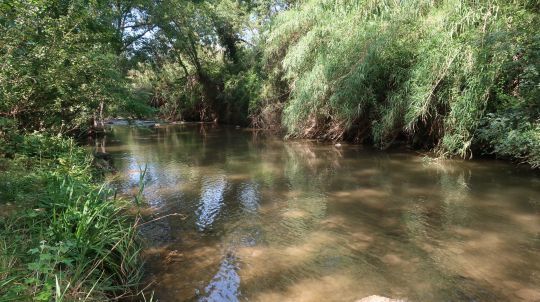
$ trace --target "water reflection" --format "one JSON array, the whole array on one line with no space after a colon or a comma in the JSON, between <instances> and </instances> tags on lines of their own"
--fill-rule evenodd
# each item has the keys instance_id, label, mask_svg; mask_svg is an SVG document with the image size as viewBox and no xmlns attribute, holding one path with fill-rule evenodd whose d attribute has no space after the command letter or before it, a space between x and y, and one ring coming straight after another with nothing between
<instances>
[{"instance_id":1,"label":"water reflection","mask_svg":"<svg viewBox=\"0 0 540 302\"><path fill-rule=\"evenodd\" d=\"M258 208L259 204L259 196L258 187L257 183L251 182L247 182L249 183L244 183L240 185L240 196L239 198L244 210L248 213L252 214L256 212Z\"/></svg>"},{"instance_id":2,"label":"water reflection","mask_svg":"<svg viewBox=\"0 0 540 302\"><path fill-rule=\"evenodd\" d=\"M200 205L196 211L197 219L196 225L200 231L210 228L223 206L223 197L227 183L224 176L219 176L207 178L203 180L201 197L200 201Z\"/></svg>"},{"instance_id":3,"label":"water reflection","mask_svg":"<svg viewBox=\"0 0 540 302\"><path fill-rule=\"evenodd\" d=\"M238 275L234 257L230 256L224 258L218 270L204 290L204 296L198 300L202 302L213 302L230 301L232 302L239 301L238 297L240 296L240 276Z\"/></svg>"},{"instance_id":4,"label":"water reflection","mask_svg":"<svg viewBox=\"0 0 540 302\"><path fill-rule=\"evenodd\" d=\"M113 154L117 169L117 185L125 193L134 193L139 181L139 165L148 164L145 196L154 212L154 217L176 214L147 225L143 232L149 243L148 277L155 281L156 297L161 301L355 301L373 294L416 301L540 301L540 177L535 173L498 162L427 161L405 152L382 153L357 146L338 147L310 142L286 142L260 133L255 137L249 132L232 128L197 126L167 127L150 130L116 127L106 143L100 142L97 146Z\"/></svg>"}]
</instances>

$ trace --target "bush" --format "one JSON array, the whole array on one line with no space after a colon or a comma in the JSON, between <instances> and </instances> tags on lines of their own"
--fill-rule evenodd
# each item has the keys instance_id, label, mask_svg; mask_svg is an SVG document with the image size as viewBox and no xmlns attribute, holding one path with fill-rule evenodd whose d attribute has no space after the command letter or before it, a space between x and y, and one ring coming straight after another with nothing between
<instances>
[{"instance_id":1,"label":"bush","mask_svg":"<svg viewBox=\"0 0 540 302\"><path fill-rule=\"evenodd\" d=\"M527 163L533 167L540 167L540 120L530 122L525 116L514 114L501 115L489 114L484 119L484 125L478 131L478 139L480 144L484 143L488 145L485 149L484 152L493 154L501 158L516 159L523 163Z\"/></svg>"},{"instance_id":2,"label":"bush","mask_svg":"<svg viewBox=\"0 0 540 302\"><path fill-rule=\"evenodd\" d=\"M0 179L0 208L4 208L0 225L0 295L8 300L61 301L77 301L84 300L103 301L116 296L134 292L141 276L140 249L137 238L136 223L126 210L126 203L115 199L113 191L92 182L91 158L83 148L77 146L69 139L34 134L22 136L22 142L16 146L14 159L2 159Z\"/></svg>"},{"instance_id":3,"label":"bush","mask_svg":"<svg viewBox=\"0 0 540 302\"><path fill-rule=\"evenodd\" d=\"M291 137L312 137L334 140L349 139L358 141L369 140L381 148L389 147L396 139L434 149L442 156L471 157L477 133L486 125L483 118L490 113L497 115L511 107L530 121L537 121L539 117L540 47L540 36L535 28L539 21L538 7L529 2L511 1L363 1L308 0L274 17L265 37L264 52L267 77L265 91L275 92L264 96L267 100L260 102L261 106L280 108L276 103L282 103L283 81L289 92L282 112L282 122ZM526 129L510 128L528 136L537 136L538 130L534 125Z\"/></svg>"}]
</instances>

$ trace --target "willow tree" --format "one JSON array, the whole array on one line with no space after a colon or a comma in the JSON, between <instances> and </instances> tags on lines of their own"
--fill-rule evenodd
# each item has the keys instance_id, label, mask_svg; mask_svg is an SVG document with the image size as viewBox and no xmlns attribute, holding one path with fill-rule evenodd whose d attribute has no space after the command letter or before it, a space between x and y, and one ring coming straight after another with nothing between
<instances>
[{"instance_id":1,"label":"willow tree","mask_svg":"<svg viewBox=\"0 0 540 302\"><path fill-rule=\"evenodd\" d=\"M539 20L537 1L460 1L456 0L436 1L390 1L308 0L287 11L276 16L269 27L264 46L267 73L273 76L267 84L271 93L261 100L262 106L274 103L265 100L279 100L282 93L286 95L282 119L289 136L334 139L367 140L382 148L388 147L396 140L406 140L417 146L433 148L443 155L457 155L470 158L475 148L505 156L509 155L536 165L540 164L539 109L538 97L540 40L535 27ZM505 138L509 130L513 130L516 138L512 141ZM491 126L489 121L499 121L498 130Z\"/></svg>"}]
</instances>

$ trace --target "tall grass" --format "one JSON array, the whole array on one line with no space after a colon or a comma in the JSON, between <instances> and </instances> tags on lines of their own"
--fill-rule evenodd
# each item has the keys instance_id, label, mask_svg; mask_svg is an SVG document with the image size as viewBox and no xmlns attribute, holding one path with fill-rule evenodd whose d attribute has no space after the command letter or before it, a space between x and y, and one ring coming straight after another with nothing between
<instances>
[{"instance_id":1,"label":"tall grass","mask_svg":"<svg viewBox=\"0 0 540 302\"><path fill-rule=\"evenodd\" d=\"M489 113L505 117L510 109L521 113L522 121L533 124L527 130L535 132L540 122L539 84L540 80L540 37L534 27L539 21L538 6L535 1L472 1L458 0L430 1L426 0L396 1L307 0L276 17L268 30L264 47L267 74L280 76L284 80L284 84L268 76L271 91L290 90L281 118L289 137L315 137L334 140L349 139L360 141L367 139L382 148L388 147L397 139L405 139L414 144L435 149L442 155L471 156L476 146L481 146L480 151L506 155L497 151L505 133L491 133L498 138L479 135ZM519 155L529 162L539 164L531 149ZM537 133L529 137L532 146L540 143ZM517 152L511 152L510 157L517 158ZM265 106L269 103L263 99L260 106ZM265 99L278 98L271 95Z\"/></svg>"},{"instance_id":2,"label":"tall grass","mask_svg":"<svg viewBox=\"0 0 540 302\"><path fill-rule=\"evenodd\" d=\"M93 182L91 159L85 151L70 140L36 135L25 135L14 149L20 151L11 159L2 159L0 182L0 208L11 210L0 219L0 297L7 301L104 301L128 295L134 295L141 277L140 245L137 239L136 219L128 214L126 202L115 199L113 192L106 187Z\"/></svg>"}]
</instances>

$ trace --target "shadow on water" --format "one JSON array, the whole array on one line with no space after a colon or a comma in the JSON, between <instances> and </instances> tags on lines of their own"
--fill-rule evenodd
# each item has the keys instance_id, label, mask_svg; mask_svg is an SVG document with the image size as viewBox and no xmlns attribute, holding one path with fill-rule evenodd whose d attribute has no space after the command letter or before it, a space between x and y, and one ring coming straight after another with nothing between
<instances>
[{"instance_id":1,"label":"shadow on water","mask_svg":"<svg viewBox=\"0 0 540 302\"><path fill-rule=\"evenodd\" d=\"M144 195L155 217L171 215L144 226L143 234L148 243L148 279L155 282L152 289L160 301L354 301L373 294L415 301L540 301L540 176L533 172L496 161L430 161L406 152L378 152L359 146L336 146L304 141L283 141L263 133L254 134L247 130L201 125L191 126L183 125L148 129L117 127L98 148L112 154L118 171L113 181L123 194L135 194L139 183L140 166L147 164Z\"/></svg>"}]
</instances>

